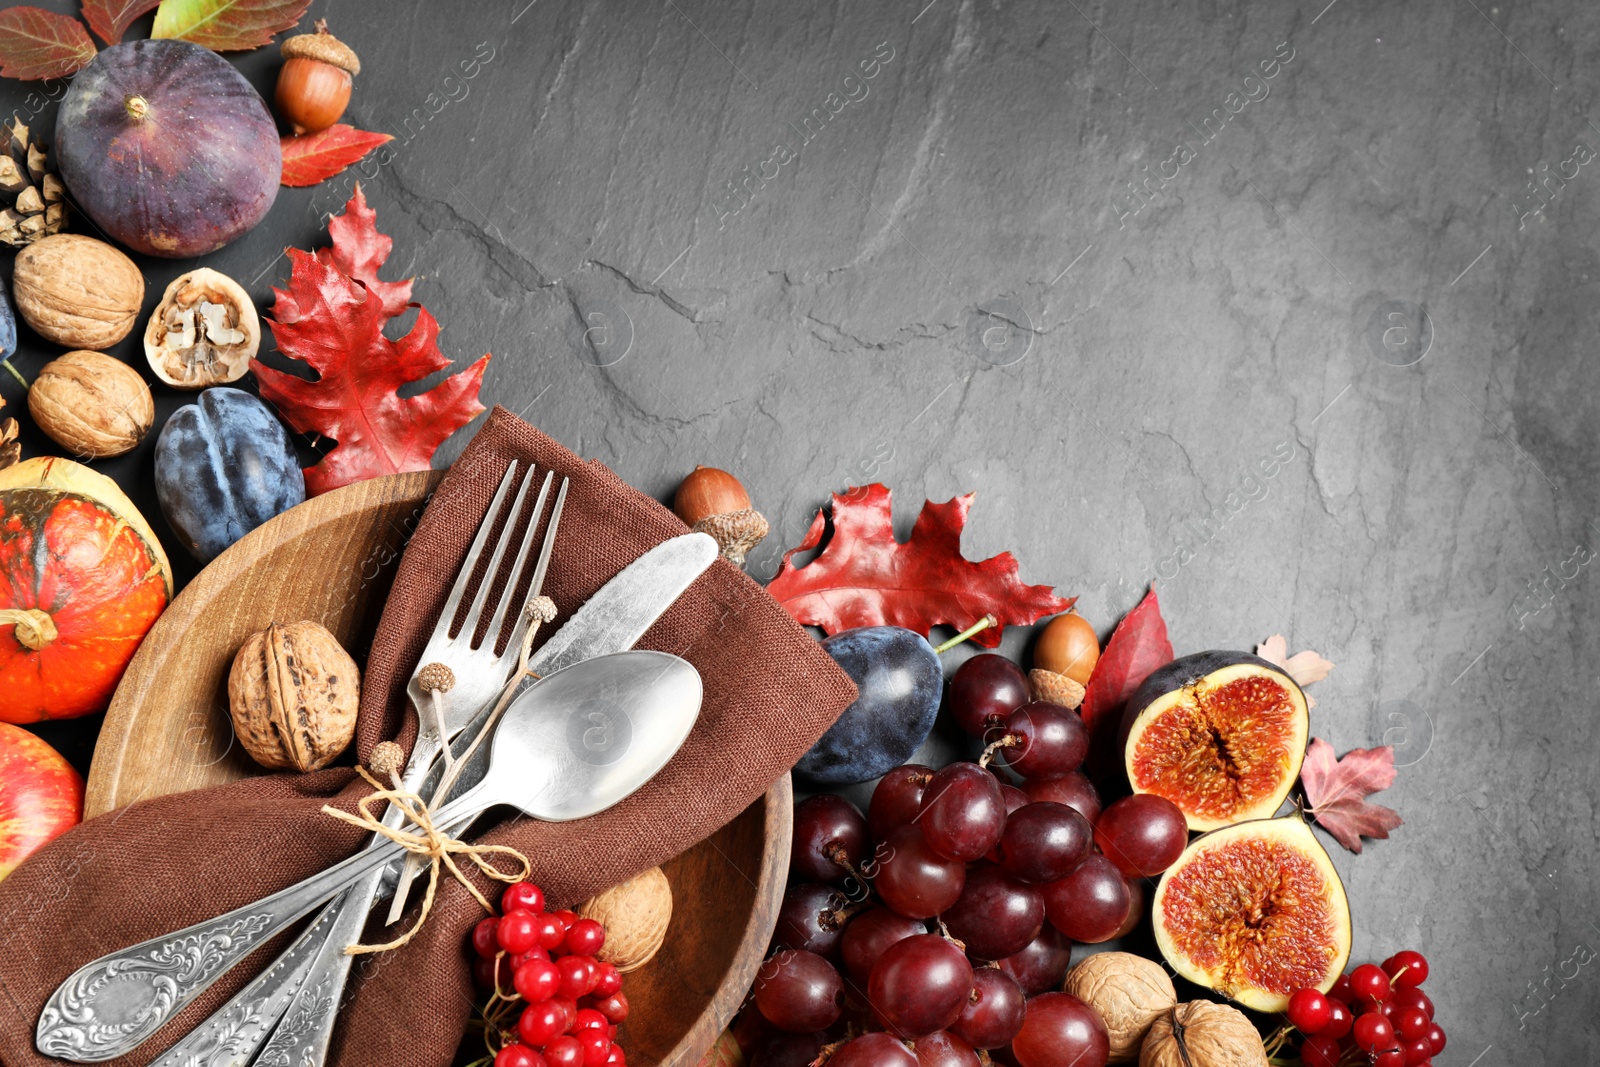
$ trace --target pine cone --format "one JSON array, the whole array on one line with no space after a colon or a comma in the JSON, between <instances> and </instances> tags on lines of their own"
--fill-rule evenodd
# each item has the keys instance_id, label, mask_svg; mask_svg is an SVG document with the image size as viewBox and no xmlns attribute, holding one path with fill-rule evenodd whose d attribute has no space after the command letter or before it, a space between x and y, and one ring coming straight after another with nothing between
<instances>
[{"instance_id":1,"label":"pine cone","mask_svg":"<svg viewBox=\"0 0 1600 1067\"><path fill-rule=\"evenodd\" d=\"M0 191L11 200L11 205L0 212L0 242L22 248L41 237L61 232L65 227L67 212L64 186L58 175L47 170L45 147L29 140L30 129L16 115L4 128L9 153L0 153Z\"/></svg>"},{"instance_id":2,"label":"pine cone","mask_svg":"<svg viewBox=\"0 0 1600 1067\"><path fill-rule=\"evenodd\" d=\"M15 418L0 419L0 471L20 461L19 426ZM0 399L0 407L4 407L4 401Z\"/></svg>"}]
</instances>

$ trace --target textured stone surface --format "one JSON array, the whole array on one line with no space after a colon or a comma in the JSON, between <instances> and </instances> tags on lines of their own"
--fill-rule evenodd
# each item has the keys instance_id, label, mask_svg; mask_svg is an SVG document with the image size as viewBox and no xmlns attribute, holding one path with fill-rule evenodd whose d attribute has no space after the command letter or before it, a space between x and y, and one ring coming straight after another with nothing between
<instances>
[{"instance_id":1,"label":"textured stone surface","mask_svg":"<svg viewBox=\"0 0 1600 1067\"><path fill-rule=\"evenodd\" d=\"M1317 692L1314 732L1342 750L1394 741L1404 768L1384 799L1408 820L1392 840L1336 857L1355 906L1358 959L1416 945L1433 957L1431 991L1452 1040L1441 1064L1585 1063L1600 1059L1594 683L1600 648L1590 554L1597 541L1596 335L1600 168L1578 160L1600 147L1592 116L1600 9L1577 3L1163 0L802 5L549 1L315 5L363 58L350 120L400 138L366 190L458 362L494 352L483 393L661 498L698 462L736 470L776 529L751 566L766 577L830 491L877 478L896 489L907 529L919 499L978 489L968 554L1015 549L1029 580L1055 582L1104 633L1155 573L1178 652L1249 644L1277 630L1339 663ZM284 191L265 225L208 261L266 301L287 270L281 247L314 243L348 186ZM130 457L105 464L153 513L152 440ZM94 722L48 730L83 763ZM18 364L30 376L54 353L26 331ZM275 55L238 59L259 87L270 88ZM184 265L147 262L152 300ZM1543 209L1527 183L1565 169ZM11 83L3 103L29 108ZM162 419L180 398L161 390Z\"/></svg>"}]
</instances>

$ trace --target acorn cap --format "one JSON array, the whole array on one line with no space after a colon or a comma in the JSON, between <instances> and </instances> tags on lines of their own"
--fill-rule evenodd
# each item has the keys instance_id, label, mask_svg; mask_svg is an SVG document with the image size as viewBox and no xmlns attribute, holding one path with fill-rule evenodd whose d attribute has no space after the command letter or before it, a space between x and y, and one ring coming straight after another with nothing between
<instances>
[{"instance_id":1,"label":"acorn cap","mask_svg":"<svg viewBox=\"0 0 1600 1067\"><path fill-rule=\"evenodd\" d=\"M1082 703L1086 692L1085 687L1066 675L1035 667L1029 673L1029 678L1031 694L1034 700L1054 703L1070 709L1077 709Z\"/></svg>"},{"instance_id":2,"label":"acorn cap","mask_svg":"<svg viewBox=\"0 0 1600 1067\"><path fill-rule=\"evenodd\" d=\"M769 532L769 524L761 514L753 509L747 508L737 511L708 516L695 523L692 528L694 532L704 532L710 534L718 544L722 555L737 565L743 566L747 553L762 541Z\"/></svg>"},{"instance_id":3,"label":"acorn cap","mask_svg":"<svg viewBox=\"0 0 1600 1067\"><path fill-rule=\"evenodd\" d=\"M307 58L321 61L342 69L353 75L359 74L360 60L351 49L328 31L326 20L317 20L315 33L295 35L285 40L280 48L283 59Z\"/></svg>"}]
</instances>

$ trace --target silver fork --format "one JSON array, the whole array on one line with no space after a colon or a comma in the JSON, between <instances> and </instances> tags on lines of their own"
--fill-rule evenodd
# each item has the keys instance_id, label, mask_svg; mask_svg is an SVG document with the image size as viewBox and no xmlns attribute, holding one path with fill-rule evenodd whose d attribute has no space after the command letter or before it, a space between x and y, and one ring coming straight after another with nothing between
<instances>
[{"instance_id":1,"label":"silver fork","mask_svg":"<svg viewBox=\"0 0 1600 1067\"><path fill-rule=\"evenodd\" d=\"M542 588L568 485L564 479L505 652L494 651L516 589L520 583L555 472L548 472L516 552L517 561L497 601L483 641L476 642L489 596L514 535L535 473L531 467L524 475L466 618L452 637L453 622L516 475L515 460L504 475L458 574L407 691L422 722L402 779L406 789L420 790L440 752L504 686L515 666L527 624L526 605ZM263 938L221 929L191 946L196 958L174 946L151 942L103 958L70 978L45 1007L37 1033L40 1051L80 1062L100 1062L132 1051L219 977L258 946ZM334 899L280 958L215 1014L160 1058L159 1064L244 1063L286 1012L296 1009L290 1000L305 987L314 965L332 952L343 965L325 987L331 991L324 1027L331 1031L331 1017L350 964L342 949L359 936L381 880L381 871ZM453 675L442 730L423 712L429 697L418 685L418 677L431 664L445 664ZM308 1031L300 1022L315 1016L301 996L294 1030ZM385 815L385 824L398 827L404 816L392 807ZM148 999L130 995L135 985L150 990ZM118 1009L133 1016L118 1019Z\"/></svg>"}]
</instances>

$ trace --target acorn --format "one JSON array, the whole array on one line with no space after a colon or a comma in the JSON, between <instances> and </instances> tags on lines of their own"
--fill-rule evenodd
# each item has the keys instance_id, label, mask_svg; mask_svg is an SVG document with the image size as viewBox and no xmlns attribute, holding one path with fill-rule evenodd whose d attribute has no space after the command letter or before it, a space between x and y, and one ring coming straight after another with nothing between
<instances>
[{"instance_id":1,"label":"acorn","mask_svg":"<svg viewBox=\"0 0 1600 1067\"><path fill-rule=\"evenodd\" d=\"M1035 668L1028 673L1033 699L1047 701L1075 709L1080 706L1085 696L1086 686L1100 655L1098 639L1091 625L1077 613L1067 613L1054 618L1039 636L1033 652Z\"/></svg>"},{"instance_id":2,"label":"acorn","mask_svg":"<svg viewBox=\"0 0 1600 1067\"><path fill-rule=\"evenodd\" d=\"M275 94L275 105L280 116L296 135L319 132L331 126L341 118L351 96L353 77L360 69L359 59L353 51L329 32L326 19L315 22L315 33L295 35L285 40L281 47L284 64L280 71Z\"/></svg>"},{"instance_id":3,"label":"acorn","mask_svg":"<svg viewBox=\"0 0 1600 1067\"><path fill-rule=\"evenodd\" d=\"M717 541L723 556L738 565L743 565L747 554L766 537L770 527L767 520L752 507L750 497L742 485L733 475L715 468L698 466L682 482L676 491L673 508L678 517L694 531L708 533Z\"/></svg>"}]
</instances>

